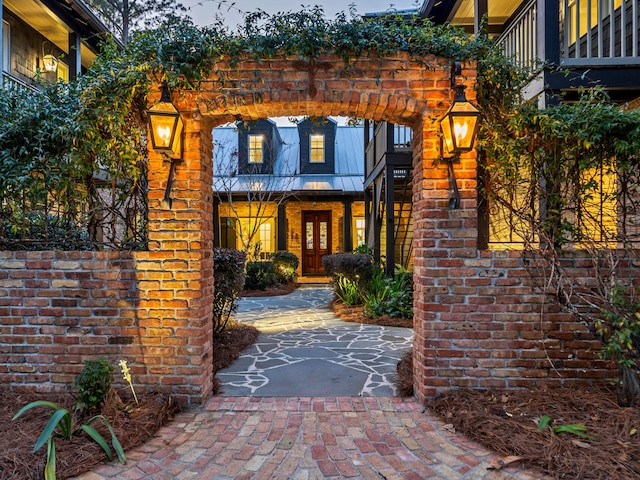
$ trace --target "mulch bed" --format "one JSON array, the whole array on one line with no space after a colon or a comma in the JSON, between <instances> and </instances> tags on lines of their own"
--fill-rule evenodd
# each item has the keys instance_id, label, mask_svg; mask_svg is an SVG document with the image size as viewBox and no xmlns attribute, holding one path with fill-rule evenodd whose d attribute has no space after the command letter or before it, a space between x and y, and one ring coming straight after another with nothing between
<instances>
[{"instance_id":1,"label":"mulch bed","mask_svg":"<svg viewBox=\"0 0 640 480\"><path fill-rule=\"evenodd\" d=\"M46 459L46 445L34 453L33 448L42 430L49 420L52 410L44 407L35 408L27 412L15 421L11 420L20 408L36 400L53 401L73 412L75 400L71 394L49 394L30 392L21 393L0 389L0 430L6 434L0 436L0 480L42 480ZM163 425L170 421L179 410L178 405L172 402L169 397L158 394L140 396L138 406L130 396L127 388L120 393L122 399L115 392L109 396L101 412L109 420L125 452L147 441ZM56 439L57 477L62 479L76 476L89 471L108 460L102 449L87 436L83 434L68 441ZM231 364L247 346L254 343L259 333L253 326L233 324L228 330L214 338L214 372ZM110 435L99 422L94 424L110 445ZM80 427L89 417L81 418L79 412L74 412L75 424Z\"/></svg>"},{"instance_id":2,"label":"mulch bed","mask_svg":"<svg viewBox=\"0 0 640 480\"><path fill-rule=\"evenodd\" d=\"M276 287L269 287L264 290L243 290L240 295L242 297L251 297L274 296L278 296L285 295L291 293L298 288L298 284L287 284Z\"/></svg>"},{"instance_id":3,"label":"mulch bed","mask_svg":"<svg viewBox=\"0 0 640 480\"><path fill-rule=\"evenodd\" d=\"M38 480L43 478L47 449L46 444L34 454L33 448L40 434L50 418L52 410L44 407L37 407L25 413L13 422L12 418L20 408L36 400L44 400L56 402L73 413L76 428L84 424L89 417L81 417L80 412L73 412L75 399L69 394L16 393L0 388L0 422L2 434L0 438L0 479ZM137 406L132 399L126 403L128 407L125 412L123 400L112 389L113 394L108 397L101 412L109 421L125 451L145 442L163 425L173 418L179 407L168 397L157 393L138 398L140 402ZM68 478L89 471L96 466L107 461L107 457L101 448L84 433L68 441L59 439L55 439L57 478ZM92 424L110 444L111 435L99 420Z\"/></svg>"},{"instance_id":4,"label":"mulch bed","mask_svg":"<svg viewBox=\"0 0 640 480\"><path fill-rule=\"evenodd\" d=\"M413 328L413 319L404 319L393 317L386 315L380 317L372 318L365 315L363 310L363 306L350 306L343 303L340 300L334 299L330 305L334 313L343 321L364 324L372 324L384 326L396 327Z\"/></svg>"},{"instance_id":5,"label":"mulch bed","mask_svg":"<svg viewBox=\"0 0 640 480\"><path fill-rule=\"evenodd\" d=\"M586 480L611 479L640 479L640 409L618 407L615 393L608 388L595 388L575 389L563 388L544 390L490 391L456 390L436 399L429 407L460 433L476 441L495 453L504 456L503 463L507 464L512 461L525 467L541 471L557 479L582 479ZM598 439L592 440L569 433L553 433L549 427L539 433L537 423L544 414L553 419L553 427L571 424L580 424L587 427L587 434Z\"/></svg>"}]
</instances>

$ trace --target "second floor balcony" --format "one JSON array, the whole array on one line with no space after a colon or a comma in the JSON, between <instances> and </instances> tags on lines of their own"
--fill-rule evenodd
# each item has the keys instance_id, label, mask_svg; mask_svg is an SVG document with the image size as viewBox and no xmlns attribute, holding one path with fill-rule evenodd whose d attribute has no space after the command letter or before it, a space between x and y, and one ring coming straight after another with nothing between
<instances>
[{"instance_id":1,"label":"second floor balcony","mask_svg":"<svg viewBox=\"0 0 640 480\"><path fill-rule=\"evenodd\" d=\"M506 55L514 57L520 66L532 67L539 61L548 61L562 66L592 68L614 66L640 66L640 0L529 0L521 3L514 13L504 26L504 30L497 41L503 46Z\"/></svg>"}]
</instances>

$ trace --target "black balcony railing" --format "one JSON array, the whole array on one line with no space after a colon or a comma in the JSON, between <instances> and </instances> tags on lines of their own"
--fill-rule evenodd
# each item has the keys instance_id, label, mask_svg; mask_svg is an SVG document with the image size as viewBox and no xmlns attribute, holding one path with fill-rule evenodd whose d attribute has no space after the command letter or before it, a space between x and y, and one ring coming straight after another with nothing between
<instances>
[{"instance_id":1,"label":"black balcony railing","mask_svg":"<svg viewBox=\"0 0 640 480\"><path fill-rule=\"evenodd\" d=\"M545 0L529 0L523 6L506 27L504 32L498 40L506 55L512 57L521 67L532 68L537 62L557 57L561 65L580 67L586 67L618 65L640 65L640 0L560 0L558 11L559 38L557 43L543 37L544 31L540 26L545 24L545 19L541 17L545 9L539 7ZM549 49L551 45L560 45L555 55ZM547 15L556 13L546 11Z\"/></svg>"}]
</instances>

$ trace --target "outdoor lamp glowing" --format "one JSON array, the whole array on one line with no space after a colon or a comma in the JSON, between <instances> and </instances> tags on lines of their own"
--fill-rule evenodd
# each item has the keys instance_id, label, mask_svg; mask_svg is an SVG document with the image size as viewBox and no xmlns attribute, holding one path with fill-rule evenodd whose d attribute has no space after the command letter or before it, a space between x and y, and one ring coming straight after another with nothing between
<instances>
[{"instance_id":1,"label":"outdoor lamp glowing","mask_svg":"<svg viewBox=\"0 0 640 480\"><path fill-rule=\"evenodd\" d=\"M452 86L455 90L454 102L449 109L440 122L443 136L443 146L446 154L455 154L470 151L473 147L479 124L480 111L467 100L464 92L465 86L456 84L455 77L460 74L461 67L459 62L455 62L452 67L451 82Z\"/></svg>"},{"instance_id":2,"label":"outdoor lamp glowing","mask_svg":"<svg viewBox=\"0 0 640 480\"><path fill-rule=\"evenodd\" d=\"M159 102L150 108L147 113L151 143L152 149L165 154L167 159L171 161L164 198L170 209L172 205L171 191L173 180L175 174L176 162L182 160L184 143L184 125L179 112L172 103L167 85L163 85L161 98Z\"/></svg>"},{"instance_id":3,"label":"outdoor lamp glowing","mask_svg":"<svg viewBox=\"0 0 640 480\"><path fill-rule=\"evenodd\" d=\"M465 86L456 82L456 77L461 74L461 62L454 62L451 69L451 88L455 90L454 102L439 123L442 131L441 142L442 159L446 161L448 169L448 177L451 194L449 201L450 208L455 209L460 208L461 198L453 165L454 161L458 160L460 153L472 150L479 124L480 111L467 100L464 92Z\"/></svg>"},{"instance_id":4,"label":"outdoor lamp glowing","mask_svg":"<svg viewBox=\"0 0 640 480\"><path fill-rule=\"evenodd\" d=\"M58 59L52 54L47 54L43 56L42 62L43 70L46 72L56 73L58 66Z\"/></svg>"},{"instance_id":5,"label":"outdoor lamp glowing","mask_svg":"<svg viewBox=\"0 0 640 480\"><path fill-rule=\"evenodd\" d=\"M182 140L184 125L179 112L171 102L170 94L166 86L163 86L161 99L160 102L150 108L147 112L152 149L157 151L164 152L168 154L172 153L180 160L182 156Z\"/></svg>"}]
</instances>

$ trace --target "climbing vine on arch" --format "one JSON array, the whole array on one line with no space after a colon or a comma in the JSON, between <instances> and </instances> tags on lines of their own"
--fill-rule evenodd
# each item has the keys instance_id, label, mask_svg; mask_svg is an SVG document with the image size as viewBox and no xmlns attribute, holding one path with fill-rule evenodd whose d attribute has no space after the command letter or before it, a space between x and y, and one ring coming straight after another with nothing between
<instances>
[{"instance_id":1,"label":"climbing vine on arch","mask_svg":"<svg viewBox=\"0 0 640 480\"><path fill-rule=\"evenodd\" d=\"M3 133L0 137L0 156L4 173L0 182L0 248L58 249L146 249L146 96L152 83L162 83L179 90L197 90L203 80L216 77L216 59L226 58L232 61L249 58L261 61L280 55L295 58L301 69L313 72L323 54L342 57L348 70L350 60L365 56L382 58L405 50L418 62L427 54L466 59L475 57L485 44L448 25L437 26L427 21L392 16L366 20L344 13L328 20L320 6L308 10L271 15L258 11L248 15L240 31L232 32L218 21L208 27L198 28L187 19L174 18L157 29L135 32L126 47L119 50L114 43L107 44L88 72L73 83L50 85L35 93L4 92L0 101L0 114L3 119Z\"/></svg>"}]
</instances>

